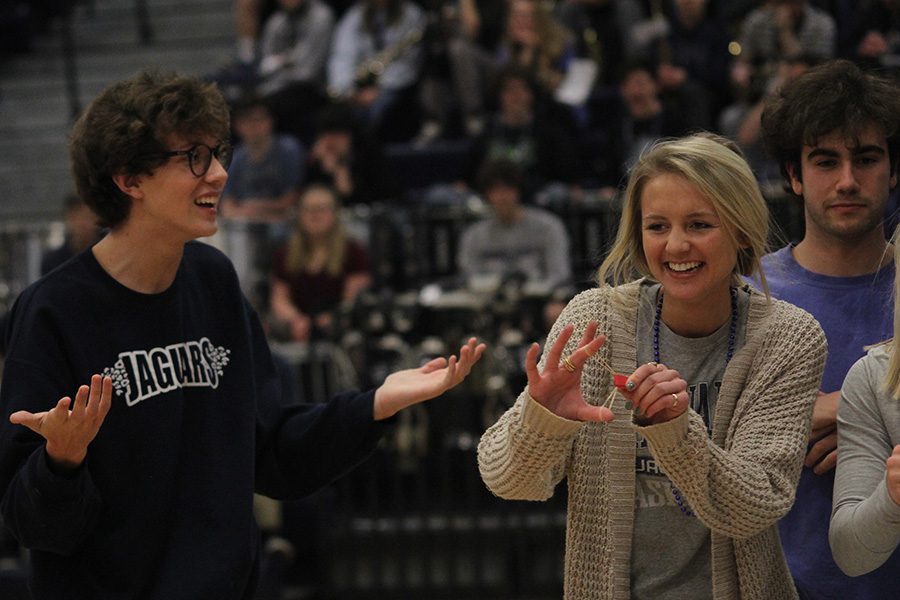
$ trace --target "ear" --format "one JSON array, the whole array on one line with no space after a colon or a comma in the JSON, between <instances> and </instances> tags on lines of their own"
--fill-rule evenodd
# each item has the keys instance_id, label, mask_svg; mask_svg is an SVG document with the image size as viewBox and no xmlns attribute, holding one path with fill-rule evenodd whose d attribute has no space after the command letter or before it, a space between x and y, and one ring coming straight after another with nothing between
<instances>
[{"instance_id":1,"label":"ear","mask_svg":"<svg viewBox=\"0 0 900 600\"><path fill-rule=\"evenodd\" d=\"M803 187L801 176L799 172L799 166L795 163L788 163L786 168L790 181L791 188L795 195L802 197Z\"/></svg>"},{"instance_id":2,"label":"ear","mask_svg":"<svg viewBox=\"0 0 900 600\"><path fill-rule=\"evenodd\" d=\"M142 197L143 193L140 187L140 180L138 176L121 174L115 174L112 178L117 187L125 194L134 199Z\"/></svg>"}]
</instances>

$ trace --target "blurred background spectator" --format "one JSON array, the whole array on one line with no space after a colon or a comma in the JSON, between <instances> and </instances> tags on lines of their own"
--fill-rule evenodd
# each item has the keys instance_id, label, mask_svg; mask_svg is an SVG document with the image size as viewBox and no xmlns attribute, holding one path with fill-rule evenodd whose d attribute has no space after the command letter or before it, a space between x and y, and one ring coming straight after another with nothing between
<instances>
[{"instance_id":1,"label":"blurred background spectator","mask_svg":"<svg viewBox=\"0 0 900 600\"><path fill-rule=\"evenodd\" d=\"M238 140L221 200L222 234L227 240L229 254L242 278L245 292L257 308L265 307L268 290L267 277L274 248L286 239L296 208L299 188L304 179L305 150L299 140L289 133L281 133L274 130L274 121L267 102L252 92L239 100L233 111L233 130Z\"/></svg>"},{"instance_id":2,"label":"blurred background spectator","mask_svg":"<svg viewBox=\"0 0 900 600\"><path fill-rule=\"evenodd\" d=\"M507 159L494 159L484 163L478 177L478 188L491 209L489 218L470 225L464 232L460 241L458 263L462 275L468 279L484 276L495 276L501 279L509 277L522 277L524 281L550 289L571 280L571 269L569 255L570 243L564 226L558 217L542 209L523 205L522 198L524 181L522 172L518 165Z\"/></svg>"},{"instance_id":3,"label":"blurred background spectator","mask_svg":"<svg viewBox=\"0 0 900 600\"><path fill-rule=\"evenodd\" d=\"M761 129L760 119L765 103L781 87L807 70L818 62L816 58L803 54L781 60L776 75L768 80L766 89L751 92L741 97L720 113L719 128L722 134L735 141L741 149L761 184L769 190L773 186L780 186L782 179L779 166L766 152L760 137Z\"/></svg>"},{"instance_id":4,"label":"blurred background spectator","mask_svg":"<svg viewBox=\"0 0 900 600\"><path fill-rule=\"evenodd\" d=\"M502 30L505 0L426 0L424 4L428 23L424 40L426 57L419 95L422 113L422 125L415 142L421 147L436 139L458 133L477 109L462 105L468 98L467 86L473 84L460 75L460 70L467 67L459 62L468 48L477 47L486 52L495 47Z\"/></svg>"},{"instance_id":5,"label":"blurred background spectator","mask_svg":"<svg viewBox=\"0 0 900 600\"><path fill-rule=\"evenodd\" d=\"M668 11L663 11L660 3L659 12L634 25L632 32L644 28L644 35L633 35L635 40L632 57L648 61L656 67L656 77L661 95L696 128L711 128L715 118L728 98L730 56L728 52L729 35L724 25L709 10L709 0L673 0Z\"/></svg>"},{"instance_id":6,"label":"blurred background spectator","mask_svg":"<svg viewBox=\"0 0 900 600\"><path fill-rule=\"evenodd\" d=\"M424 57L423 39L426 26L424 11L411 0L358 0L337 23L328 64L328 89L333 96L348 100L356 109L362 123L373 136L382 141L407 139L415 132L416 122L409 123L405 113L415 104L415 86L420 78Z\"/></svg>"},{"instance_id":7,"label":"blurred background spectator","mask_svg":"<svg viewBox=\"0 0 900 600\"><path fill-rule=\"evenodd\" d=\"M508 0L504 31L496 47L487 47L481 44L457 44L452 54L453 66L464 117L465 131L468 136L475 136L483 132L487 110L487 98L494 85L498 71L507 64L519 66L527 71L543 92L552 94L562 81L570 60L576 55L573 36L554 15L550 6L537 0Z\"/></svg>"},{"instance_id":8,"label":"blurred background spectator","mask_svg":"<svg viewBox=\"0 0 900 600\"><path fill-rule=\"evenodd\" d=\"M519 66L510 65L499 73L496 83L496 111L489 118L486 129L477 139L472 154L472 162L479 168L488 161L507 160L515 164L523 175L522 191L523 199L531 200L546 184L557 182L575 185L578 173L578 159L576 137L571 115L548 95L541 96L528 71Z\"/></svg>"},{"instance_id":9,"label":"blurred background spectator","mask_svg":"<svg viewBox=\"0 0 900 600\"><path fill-rule=\"evenodd\" d=\"M749 93L753 86L763 89L769 88L771 79L777 76L779 64L784 60L802 55L818 60L824 60L836 56L837 30L834 18L828 13L813 6L805 0L766 0L762 5L750 12L740 24L738 40L740 53L731 66L731 78L738 94Z\"/></svg>"},{"instance_id":10,"label":"blurred background spectator","mask_svg":"<svg viewBox=\"0 0 900 600\"><path fill-rule=\"evenodd\" d=\"M854 60L870 68L885 67L900 67L900 0L861 0L852 8L843 10L844 23L849 21L850 26L844 26L843 30L839 29L839 52L841 56Z\"/></svg>"},{"instance_id":11,"label":"blurred background spectator","mask_svg":"<svg viewBox=\"0 0 900 600\"><path fill-rule=\"evenodd\" d=\"M361 243L349 238L342 222L339 202L334 190L322 185L312 185L304 190L301 196L297 219L287 243L277 251L273 260L270 301L270 307L274 330L287 340L303 342L332 333L335 319L334 311L343 303L350 304L371 282L367 252Z\"/></svg>"},{"instance_id":12,"label":"blurred background spectator","mask_svg":"<svg viewBox=\"0 0 900 600\"><path fill-rule=\"evenodd\" d=\"M260 38L256 91L266 98L280 129L292 133L305 142L309 142L314 124L312 118L327 102L325 87L325 70L335 19L333 9L321 0L279 0L279 7L266 21Z\"/></svg>"},{"instance_id":13,"label":"blurred background spectator","mask_svg":"<svg viewBox=\"0 0 900 600\"><path fill-rule=\"evenodd\" d=\"M608 150L615 157L610 162L614 175L610 179L619 181L644 149L658 139L682 135L695 128L699 128L699 124L687 122L677 108L665 102L662 96L654 67L650 62L635 61L626 65L623 70L623 77L619 87L619 101L614 112L608 115L606 123L607 130Z\"/></svg>"},{"instance_id":14,"label":"blurred background spectator","mask_svg":"<svg viewBox=\"0 0 900 600\"><path fill-rule=\"evenodd\" d=\"M306 180L310 183L323 183L333 188L344 205L370 204L376 201L388 200L395 193L391 185L391 174L385 171L382 159L381 148L361 125L351 107L347 105L335 105L326 108L320 113L316 130L306 165Z\"/></svg>"},{"instance_id":15,"label":"blurred background spectator","mask_svg":"<svg viewBox=\"0 0 900 600\"><path fill-rule=\"evenodd\" d=\"M61 245L45 252L41 260L40 271L42 275L47 273L77 254L91 246L100 239L102 232L93 213L81 199L76 194L68 194L64 200L64 216L65 236Z\"/></svg>"},{"instance_id":16,"label":"blurred background spectator","mask_svg":"<svg viewBox=\"0 0 900 600\"><path fill-rule=\"evenodd\" d=\"M576 52L577 56L590 59L596 63L597 67L596 83L601 86L614 86L618 83L624 58L623 27L618 7L620 3L615 0L565 0L557 4L557 13L561 22L574 36Z\"/></svg>"},{"instance_id":17,"label":"blurred background spectator","mask_svg":"<svg viewBox=\"0 0 900 600\"><path fill-rule=\"evenodd\" d=\"M299 140L291 134L275 132L273 117L266 101L256 95L250 95L240 101L233 111L233 128L238 140L221 202L222 218L268 224L268 238L275 243L284 238L290 218L296 206L299 188L304 179L305 158L306 152Z\"/></svg>"}]
</instances>

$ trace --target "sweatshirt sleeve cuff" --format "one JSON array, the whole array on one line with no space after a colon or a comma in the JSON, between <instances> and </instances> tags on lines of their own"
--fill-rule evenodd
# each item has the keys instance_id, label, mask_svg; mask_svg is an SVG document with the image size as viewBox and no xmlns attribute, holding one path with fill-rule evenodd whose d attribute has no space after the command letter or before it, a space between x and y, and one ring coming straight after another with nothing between
<instances>
[{"instance_id":1,"label":"sweatshirt sleeve cuff","mask_svg":"<svg viewBox=\"0 0 900 600\"><path fill-rule=\"evenodd\" d=\"M86 461L76 469L70 472L62 472L51 467L49 457L44 446L41 446L32 458L32 468L28 469L29 475L26 484L28 489L28 493L45 502L68 502L77 498L84 498L88 495L90 476L86 466Z\"/></svg>"},{"instance_id":2,"label":"sweatshirt sleeve cuff","mask_svg":"<svg viewBox=\"0 0 900 600\"><path fill-rule=\"evenodd\" d=\"M398 420L399 412L391 417L378 421L374 420L374 411L375 389L371 389L360 393L350 392L346 393L352 414L358 415L360 428L360 439L363 447L374 448L383 436Z\"/></svg>"},{"instance_id":3,"label":"sweatshirt sleeve cuff","mask_svg":"<svg viewBox=\"0 0 900 600\"><path fill-rule=\"evenodd\" d=\"M882 479L876 488L874 495L875 509L879 515L883 518L883 522L896 526L900 526L900 505L897 505L891 497L884 479Z\"/></svg>"},{"instance_id":4,"label":"sweatshirt sleeve cuff","mask_svg":"<svg viewBox=\"0 0 900 600\"><path fill-rule=\"evenodd\" d=\"M689 409L676 418L666 422L645 426L635 425L635 430L652 443L654 447L661 449L673 448L682 443L687 436L689 423Z\"/></svg>"},{"instance_id":5,"label":"sweatshirt sleeve cuff","mask_svg":"<svg viewBox=\"0 0 900 600\"><path fill-rule=\"evenodd\" d=\"M525 402L522 414L522 425L531 430L537 431L549 437L565 438L576 432L583 424L578 421L574 421L557 416L534 399L527 390L523 394Z\"/></svg>"}]
</instances>

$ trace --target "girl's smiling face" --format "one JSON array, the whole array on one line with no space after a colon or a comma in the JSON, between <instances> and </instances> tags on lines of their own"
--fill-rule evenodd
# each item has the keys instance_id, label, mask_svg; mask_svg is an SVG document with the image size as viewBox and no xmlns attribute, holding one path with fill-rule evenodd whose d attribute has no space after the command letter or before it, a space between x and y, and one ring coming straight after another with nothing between
<instances>
[{"instance_id":1,"label":"girl's smiling face","mask_svg":"<svg viewBox=\"0 0 900 600\"><path fill-rule=\"evenodd\" d=\"M687 179L673 173L662 173L647 181L640 196L642 243L644 255L651 273L662 285L665 292L667 305L697 308L709 307L715 313L720 311L721 306L729 307L729 289L737 261L737 249L712 203Z\"/></svg>"}]
</instances>

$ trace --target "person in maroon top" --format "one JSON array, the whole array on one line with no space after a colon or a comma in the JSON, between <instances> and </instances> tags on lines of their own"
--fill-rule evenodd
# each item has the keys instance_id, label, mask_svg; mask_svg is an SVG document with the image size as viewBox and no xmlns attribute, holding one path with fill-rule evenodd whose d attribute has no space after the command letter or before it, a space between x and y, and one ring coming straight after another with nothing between
<instances>
[{"instance_id":1,"label":"person in maroon top","mask_svg":"<svg viewBox=\"0 0 900 600\"><path fill-rule=\"evenodd\" d=\"M271 314L277 324L282 326L291 341L307 341L317 332L326 332L331 329L334 309L344 302L351 302L359 292L370 285L369 259L364 246L348 237L340 219L340 208L335 190L327 186L316 184L307 188L301 196L297 221L289 240L274 256L270 300Z\"/></svg>"}]
</instances>

